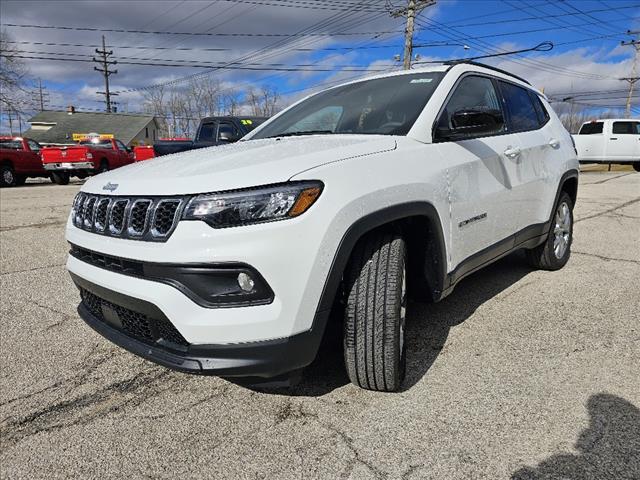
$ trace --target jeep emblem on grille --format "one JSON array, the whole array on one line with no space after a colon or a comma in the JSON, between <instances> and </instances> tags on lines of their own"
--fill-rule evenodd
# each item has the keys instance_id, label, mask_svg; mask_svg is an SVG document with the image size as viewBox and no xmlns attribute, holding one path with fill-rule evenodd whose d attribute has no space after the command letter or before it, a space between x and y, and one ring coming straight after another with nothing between
<instances>
[{"instance_id":1,"label":"jeep emblem on grille","mask_svg":"<svg viewBox=\"0 0 640 480\"><path fill-rule=\"evenodd\" d=\"M102 189L105 190L112 192L118 188L119 184L114 184L109 182L103 186Z\"/></svg>"}]
</instances>

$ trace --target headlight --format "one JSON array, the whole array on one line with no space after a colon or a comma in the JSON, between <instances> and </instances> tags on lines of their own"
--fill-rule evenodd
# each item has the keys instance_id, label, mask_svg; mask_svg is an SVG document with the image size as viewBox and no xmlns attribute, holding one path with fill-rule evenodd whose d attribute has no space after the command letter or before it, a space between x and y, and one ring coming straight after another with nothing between
<instances>
[{"instance_id":1,"label":"headlight","mask_svg":"<svg viewBox=\"0 0 640 480\"><path fill-rule=\"evenodd\" d=\"M323 184L318 181L306 181L302 182L291 182L273 186L222 193L203 194L193 198L186 207L183 217L186 220L201 220L206 222L214 228L221 228L281 220L298 216L305 212L315 202L322 192Z\"/></svg>"},{"instance_id":2,"label":"headlight","mask_svg":"<svg viewBox=\"0 0 640 480\"><path fill-rule=\"evenodd\" d=\"M93 157L92 153L88 152L86 154L86 159L90 160L94 158Z\"/></svg>"}]
</instances>

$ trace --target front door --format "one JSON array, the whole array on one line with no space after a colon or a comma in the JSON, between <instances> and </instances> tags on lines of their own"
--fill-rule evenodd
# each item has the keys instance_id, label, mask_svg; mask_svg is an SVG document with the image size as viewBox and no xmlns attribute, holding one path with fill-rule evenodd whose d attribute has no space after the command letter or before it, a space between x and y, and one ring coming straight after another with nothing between
<instances>
[{"instance_id":1,"label":"front door","mask_svg":"<svg viewBox=\"0 0 640 480\"><path fill-rule=\"evenodd\" d=\"M507 133L504 110L493 79L475 74L463 77L456 85L437 121L438 130L452 127L451 118L454 113L462 111L480 111L494 116L496 125L495 132L453 141L439 141L440 158L447 158L451 166L447 171L449 187L450 207L450 255L448 260L450 272L459 266L464 260L474 256L481 263L486 255L496 255L513 247L514 220L515 210L513 206L513 181L505 163L512 161L509 157L520 148L518 135Z\"/></svg>"}]
</instances>

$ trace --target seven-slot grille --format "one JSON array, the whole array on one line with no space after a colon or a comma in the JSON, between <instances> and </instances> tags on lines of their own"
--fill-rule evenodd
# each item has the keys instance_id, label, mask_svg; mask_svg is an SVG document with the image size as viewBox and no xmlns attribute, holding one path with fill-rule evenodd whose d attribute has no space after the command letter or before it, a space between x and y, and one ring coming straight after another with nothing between
<instances>
[{"instance_id":1,"label":"seven-slot grille","mask_svg":"<svg viewBox=\"0 0 640 480\"><path fill-rule=\"evenodd\" d=\"M75 226L84 230L104 235L132 239L165 242L177 225L185 203L185 199L180 197L164 198L146 198L94 195L80 192L74 200L72 212L72 219Z\"/></svg>"}]
</instances>

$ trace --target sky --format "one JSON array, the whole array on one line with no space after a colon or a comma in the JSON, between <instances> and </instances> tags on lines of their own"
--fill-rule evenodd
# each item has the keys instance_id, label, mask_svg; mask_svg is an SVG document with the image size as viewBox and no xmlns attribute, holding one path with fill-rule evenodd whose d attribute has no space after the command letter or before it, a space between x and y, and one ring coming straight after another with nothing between
<instances>
[{"instance_id":1,"label":"sky","mask_svg":"<svg viewBox=\"0 0 640 480\"><path fill-rule=\"evenodd\" d=\"M184 78L195 74L218 80L223 87L240 89L265 85L278 89L283 105L336 82L402 67L393 57L402 55L404 18L389 13L407 4L404 0L328 0L106 1L29 1L1 0L0 5L0 27L11 37L12 45L23 58L28 71L28 83L35 87L39 79L48 93L48 109L60 109L73 103L79 111L104 109L103 97L95 93L104 90L104 79L90 60L103 34L117 64L118 73L110 77L112 91L118 92L119 111L141 111L144 92L163 84L186 85ZM625 106L628 84L619 78L631 76L635 47L620 44L638 37L626 32L640 30L640 0L440 0L421 11L417 19L414 40L418 62L464 58L531 48L543 42L553 42L552 50L480 60L524 77L550 97L561 100L568 97L594 111ZM640 95L633 98L634 115L640 114ZM4 130L6 115L2 115L0 130Z\"/></svg>"}]
</instances>

